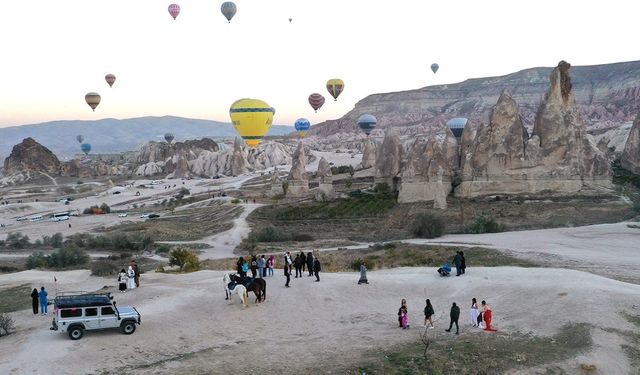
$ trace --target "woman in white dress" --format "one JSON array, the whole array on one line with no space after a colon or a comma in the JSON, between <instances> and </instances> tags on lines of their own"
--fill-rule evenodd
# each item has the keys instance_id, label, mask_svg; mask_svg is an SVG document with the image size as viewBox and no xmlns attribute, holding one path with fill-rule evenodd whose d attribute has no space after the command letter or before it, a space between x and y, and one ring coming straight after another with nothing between
<instances>
[{"instance_id":1,"label":"woman in white dress","mask_svg":"<svg viewBox=\"0 0 640 375\"><path fill-rule=\"evenodd\" d=\"M476 297L472 299L472 304L470 310L470 314L471 322L474 327L478 327L478 321L477 321L479 313Z\"/></svg>"},{"instance_id":2,"label":"woman in white dress","mask_svg":"<svg viewBox=\"0 0 640 375\"><path fill-rule=\"evenodd\" d=\"M127 282L127 289L134 289L136 288L135 277L135 272L132 266L131 265L128 267L127 274L128 279Z\"/></svg>"}]
</instances>

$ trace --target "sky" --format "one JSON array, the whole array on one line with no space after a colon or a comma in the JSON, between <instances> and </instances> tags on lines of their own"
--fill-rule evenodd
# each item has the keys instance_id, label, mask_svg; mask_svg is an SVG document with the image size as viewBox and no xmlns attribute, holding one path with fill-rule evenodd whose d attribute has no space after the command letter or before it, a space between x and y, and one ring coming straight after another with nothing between
<instances>
[{"instance_id":1,"label":"sky","mask_svg":"<svg viewBox=\"0 0 640 375\"><path fill-rule=\"evenodd\" d=\"M0 127L60 120L87 120L169 115L229 122L228 109L235 100L245 97L263 99L277 110L273 123L289 125L302 116L314 123L341 117L369 94L415 89L436 84L456 83L470 78L502 75L535 66L554 66L563 59L576 66L640 60L640 51L636 48L638 0L585 1L535 0L393 0L235 0L238 12L229 24L220 11L221 0L175 0L182 8L175 22L166 10L171 1L149 0L15 0L2 3L0 71ZM327 79L342 78L346 87L336 103L325 89ZM326 102L316 115L306 100L315 91L325 96ZM94 113L84 101L86 92L98 92L103 99ZM118 77L110 89L103 77L110 72ZM434 61L441 66L436 75L429 70Z\"/></svg>"}]
</instances>

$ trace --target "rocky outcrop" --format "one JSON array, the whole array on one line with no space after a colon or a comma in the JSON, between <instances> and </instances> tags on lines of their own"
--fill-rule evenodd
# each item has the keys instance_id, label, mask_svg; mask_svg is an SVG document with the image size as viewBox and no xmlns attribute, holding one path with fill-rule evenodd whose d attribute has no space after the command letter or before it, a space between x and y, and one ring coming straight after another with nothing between
<instances>
[{"instance_id":1,"label":"rocky outcrop","mask_svg":"<svg viewBox=\"0 0 640 375\"><path fill-rule=\"evenodd\" d=\"M495 194L536 194L545 191L558 194L573 194L583 191L611 187L611 169L606 158L588 136L572 91L571 79L569 73L570 65L562 60L551 75L551 84L536 116L533 136L529 138L519 113L517 104L509 92L504 92L493 110L488 124L480 126L469 152L466 152L462 176L463 182L456 190L456 195L466 197Z\"/></svg>"},{"instance_id":2,"label":"rocky outcrop","mask_svg":"<svg viewBox=\"0 0 640 375\"><path fill-rule=\"evenodd\" d=\"M360 166L361 169L366 169L374 167L376 163L376 145L374 141L368 138L364 142L364 147L362 159Z\"/></svg>"},{"instance_id":3,"label":"rocky outcrop","mask_svg":"<svg viewBox=\"0 0 640 375\"><path fill-rule=\"evenodd\" d=\"M299 142L295 152L292 157L292 166L287 177L287 184L286 195L292 197L299 197L306 196L309 190L309 185L306 177L305 162L306 161L303 143Z\"/></svg>"},{"instance_id":4,"label":"rocky outcrop","mask_svg":"<svg viewBox=\"0 0 640 375\"><path fill-rule=\"evenodd\" d=\"M238 176L248 172L248 162L246 158L246 154L243 152L241 144L239 138L235 138L234 147L233 152L231 156L231 164L230 168L232 176Z\"/></svg>"},{"instance_id":5,"label":"rocky outcrop","mask_svg":"<svg viewBox=\"0 0 640 375\"><path fill-rule=\"evenodd\" d=\"M553 68L541 67L524 70L504 76L470 79L460 83L431 86L414 90L370 95L357 103L353 110L340 119L323 122L312 127L308 134L328 137L340 133L360 133L357 124L357 118L363 113L374 113L378 121L377 131L384 131L389 127L394 127L402 135L422 134L437 128L440 122L446 121L452 117L465 117L478 124L488 123L492 110L500 95L506 89L510 89L513 94L513 99L519 103L520 114L524 125L530 131L533 126L540 102L548 88L548 78ZM585 123L589 130L616 127L633 120L640 109L640 61L588 66L572 67L572 91L583 114Z\"/></svg>"},{"instance_id":6,"label":"rocky outcrop","mask_svg":"<svg viewBox=\"0 0 640 375\"><path fill-rule=\"evenodd\" d=\"M331 167L328 161L323 157L322 157L319 162L317 171L315 176L322 184L326 181L332 181L329 179L333 176L332 175Z\"/></svg>"},{"instance_id":7,"label":"rocky outcrop","mask_svg":"<svg viewBox=\"0 0 640 375\"><path fill-rule=\"evenodd\" d=\"M135 172L136 176L154 176L163 173L164 162L151 162L142 165L137 168Z\"/></svg>"},{"instance_id":8,"label":"rocky outcrop","mask_svg":"<svg viewBox=\"0 0 640 375\"><path fill-rule=\"evenodd\" d=\"M394 129L389 129L380 147L377 152L375 170L375 179L376 183L387 183L393 191L398 191L397 180L400 174L402 168L403 154L403 146L398 134Z\"/></svg>"},{"instance_id":9,"label":"rocky outcrop","mask_svg":"<svg viewBox=\"0 0 640 375\"><path fill-rule=\"evenodd\" d=\"M625 147L621 157L621 166L625 169L635 174L640 174L640 113L636 118L634 122L625 145Z\"/></svg>"},{"instance_id":10,"label":"rocky outcrop","mask_svg":"<svg viewBox=\"0 0 640 375\"><path fill-rule=\"evenodd\" d=\"M599 131L593 134L594 135L589 134L588 137L593 137L593 142L597 145L598 149L604 153L611 162L620 161L623 152L632 127L631 123L619 127L608 129L604 131Z\"/></svg>"},{"instance_id":11,"label":"rocky outcrop","mask_svg":"<svg viewBox=\"0 0 640 375\"><path fill-rule=\"evenodd\" d=\"M47 148L43 146L32 138L25 138L22 142L14 146L10 155L4 162L4 174L7 176L24 172L26 171L41 172L49 174L58 174L60 170L61 164L57 157Z\"/></svg>"}]
</instances>

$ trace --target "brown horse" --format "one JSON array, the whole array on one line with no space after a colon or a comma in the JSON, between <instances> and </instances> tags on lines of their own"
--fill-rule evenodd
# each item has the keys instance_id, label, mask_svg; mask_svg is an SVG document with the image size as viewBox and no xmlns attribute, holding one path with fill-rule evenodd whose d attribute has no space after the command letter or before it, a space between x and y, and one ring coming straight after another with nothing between
<instances>
[{"instance_id":1,"label":"brown horse","mask_svg":"<svg viewBox=\"0 0 640 375\"><path fill-rule=\"evenodd\" d=\"M241 277L237 275L231 275L231 280L241 284L245 286L248 291L253 291L256 297L256 304L266 300L266 281L262 278L257 278L253 279L250 277Z\"/></svg>"}]
</instances>

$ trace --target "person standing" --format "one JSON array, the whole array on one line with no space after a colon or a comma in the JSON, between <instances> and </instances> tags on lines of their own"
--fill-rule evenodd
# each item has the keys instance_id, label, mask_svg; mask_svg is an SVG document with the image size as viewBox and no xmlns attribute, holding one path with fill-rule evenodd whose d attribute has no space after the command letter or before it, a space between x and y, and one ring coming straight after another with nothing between
<instances>
[{"instance_id":1,"label":"person standing","mask_svg":"<svg viewBox=\"0 0 640 375\"><path fill-rule=\"evenodd\" d=\"M402 328L403 326L403 312L408 312L406 299L402 299L401 301L401 305L398 311L398 318L399 328Z\"/></svg>"},{"instance_id":2,"label":"person standing","mask_svg":"<svg viewBox=\"0 0 640 375\"><path fill-rule=\"evenodd\" d=\"M458 321L460 313L460 308L456 305L455 301L452 305L450 313L450 325L448 329L445 331L450 332L453 325L455 322L456 328L456 335L459 334L459 330Z\"/></svg>"},{"instance_id":3,"label":"person standing","mask_svg":"<svg viewBox=\"0 0 640 375\"><path fill-rule=\"evenodd\" d=\"M135 279L135 271L134 271L132 266L131 265L128 267L127 274L127 289L134 289L136 288Z\"/></svg>"},{"instance_id":4,"label":"person standing","mask_svg":"<svg viewBox=\"0 0 640 375\"><path fill-rule=\"evenodd\" d=\"M258 268L258 277L261 278L265 277L266 275L265 266L266 268L266 261L264 255L261 255L257 262Z\"/></svg>"},{"instance_id":5,"label":"person standing","mask_svg":"<svg viewBox=\"0 0 640 375\"><path fill-rule=\"evenodd\" d=\"M276 259L274 255L271 255L267 261L268 273L269 276L273 276L274 274L275 263Z\"/></svg>"},{"instance_id":6,"label":"person standing","mask_svg":"<svg viewBox=\"0 0 640 375\"><path fill-rule=\"evenodd\" d=\"M461 261L461 273L464 274L465 274L466 266L466 260L464 256L464 252L462 251L460 251Z\"/></svg>"},{"instance_id":7,"label":"person standing","mask_svg":"<svg viewBox=\"0 0 640 375\"><path fill-rule=\"evenodd\" d=\"M250 270L252 274L252 279L255 279L257 275L257 269L258 271L257 262L257 257L254 255L252 255L251 259Z\"/></svg>"},{"instance_id":8,"label":"person standing","mask_svg":"<svg viewBox=\"0 0 640 375\"><path fill-rule=\"evenodd\" d=\"M489 331L494 332L497 330L491 327L492 319L492 310L490 306L483 300L481 303L483 310L483 319L485 323L485 331Z\"/></svg>"},{"instance_id":9,"label":"person standing","mask_svg":"<svg viewBox=\"0 0 640 375\"><path fill-rule=\"evenodd\" d=\"M140 273L139 268L135 260L132 260L132 264L134 272L134 279L136 287L137 287L141 286L139 285Z\"/></svg>"},{"instance_id":10,"label":"person standing","mask_svg":"<svg viewBox=\"0 0 640 375\"><path fill-rule=\"evenodd\" d=\"M237 273L242 277L246 276L243 273L243 269L242 264L243 266L244 261L243 257L239 257L238 261L237 262Z\"/></svg>"},{"instance_id":11,"label":"person standing","mask_svg":"<svg viewBox=\"0 0 640 375\"><path fill-rule=\"evenodd\" d=\"M241 272L241 277L243 278L247 277L247 273L249 272L249 263L245 260L244 259L241 266L242 274Z\"/></svg>"},{"instance_id":12,"label":"person standing","mask_svg":"<svg viewBox=\"0 0 640 375\"><path fill-rule=\"evenodd\" d=\"M291 275L289 264L288 266L285 262L283 269L284 269L284 275L286 278L286 280L285 287L289 288L290 287L289 282L290 284L290 273Z\"/></svg>"},{"instance_id":13,"label":"person standing","mask_svg":"<svg viewBox=\"0 0 640 375\"><path fill-rule=\"evenodd\" d=\"M319 259L316 257L314 257L314 259L313 268L316 279L316 283L320 281L319 273L321 270L321 265Z\"/></svg>"},{"instance_id":14,"label":"person standing","mask_svg":"<svg viewBox=\"0 0 640 375\"><path fill-rule=\"evenodd\" d=\"M44 286L42 286L40 292L39 291L38 296L40 307L41 316L42 315L47 315L48 311L47 312L48 298L48 294Z\"/></svg>"},{"instance_id":15,"label":"person standing","mask_svg":"<svg viewBox=\"0 0 640 375\"><path fill-rule=\"evenodd\" d=\"M455 265L456 269L456 276L460 276L461 274L461 269L462 259L460 255L460 254L459 250L454 257L453 261Z\"/></svg>"},{"instance_id":16,"label":"person standing","mask_svg":"<svg viewBox=\"0 0 640 375\"><path fill-rule=\"evenodd\" d=\"M312 252L308 252L306 257L307 267L309 274L308 276L311 277L313 276L313 271L314 257Z\"/></svg>"},{"instance_id":17,"label":"person standing","mask_svg":"<svg viewBox=\"0 0 640 375\"><path fill-rule=\"evenodd\" d=\"M292 261L291 256L289 251L288 250L285 254L285 267L286 265L289 269L289 274L293 273L292 272Z\"/></svg>"},{"instance_id":18,"label":"person standing","mask_svg":"<svg viewBox=\"0 0 640 375\"><path fill-rule=\"evenodd\" d=\"M301 272L302 266L302 260L300 256L300 254L297 254L293 262L293 263L295 270L295 278L302 277L302 270Z\"/></svg>"},{"instance_id":19,"label":"person standing","mask_svg":"<svg viewBox=\"0 0 640 375\"><path fill-rule=\"evenodd\" d=\"M124 267L120 272L118 277L119 291L123 293L126 292L127 286L127 282L128 278L127 273L126 274Z\"/></svg>"},{"instance_id":20,"label":"person standing","mask_svg":"<svg viewBox=\"0 0 640 375\"><path fill-rule=\"evenodd\" d=\"M32 306L33 314L36 315L38 314L38 299L39 295L38 294L38 290L35 288L34 288L31 294L32 302Z\"/></svg>"},{"instance_id":21,"label":"person standing","mask_svg":"<svg viewBox=\"0 0 640 375\"><path fill-rule=\"evenodd\" d=\"M424 324L425 328L427 326L427 322L429 322L430 326L429 328L433 329L434 327L432 320L432 316L434 315L434 310L430 301L430 299L426 299L426 305L424 310L424 314L425 318Z\"/></svg>"},{"instance_id":22,"label":"person standing","mask_svg":"<svg viewBox=\"0 0 640 375\"><path fill-rule=\"evenodd\" d=\"M302 278L302 273L306 272L305 271L305 267L307 262L306 257L303 251L300 251L301 265L302 266L301 271L301 276Z\"/></svg>"},{"instance_id":23,"label":"person standing","mask_svg":"<svg viewBox=\"0 0 640 375\"><path fill-rule=\"evenodd\" d=\"M358 282L359 285L363 283L368 285L368 281L366 273L367 269L363 261L360 266L360 278Z\"/></svg>"},{"instance_id":24,"label":"person standing","mask_svg":"<svg viewBox=\"0 0 640 375\"><path fill-rule=\"evenodd\" d=\"M475 327L479 326L478 325L478 316L479 314L477 302L476 298L472 298L472 302L470 310L470 314L471 324Z\"/></svg>"}]
</instances>

